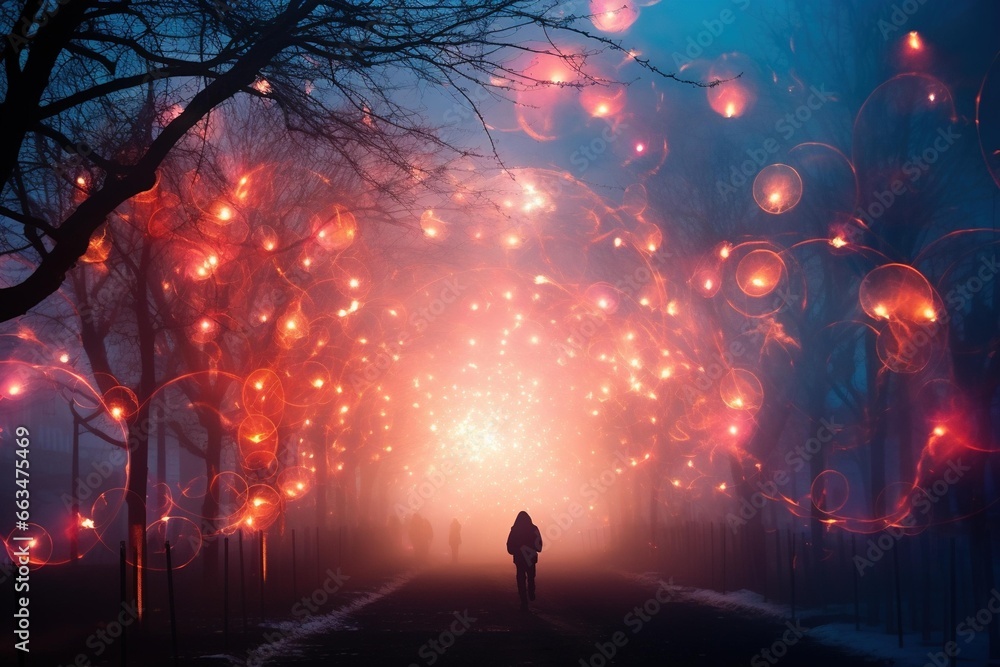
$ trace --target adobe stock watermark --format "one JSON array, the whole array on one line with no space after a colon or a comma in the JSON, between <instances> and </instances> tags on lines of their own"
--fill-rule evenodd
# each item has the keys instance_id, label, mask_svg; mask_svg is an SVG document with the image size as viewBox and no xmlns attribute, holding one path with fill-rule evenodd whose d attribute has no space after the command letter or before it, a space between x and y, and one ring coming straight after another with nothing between
<instances>
[{"instance_id":1,"label":"adobe stock watermark","mask_svg":"<svg viewBox=\"0 0 1000 667\"><path fill-rule=\"evenodd\" d=\"M422 659L422 663L411 663L408 667L420 667L421 664L429 666L434 665L445 653L448 649L455 645L458 638L465 634L478 619L470 615L467 609L462 612L452 612L455 618L450 624L448 628L443 631L435 638L423 644L418 650L418 656Z\"/></svg>"},{"instance_id":2,"label":"adobe stock watermark","mask_svg":"<svg viewBox=\"0 0 1000 667\"><path fill-rule=\"evenodd\" d=\"M952 320L952 311L962 312L972 299L994 280L1000 271L1000 266L995 255L989 257L981 256L979 269L962 283L952 288L945 294L944 303L932 316L919 324L912 335L908 337L901 343L898 358L907 365L913 364L918 358L919 351L935 340L937 336Z\"/></svg>"},{"instance_id":3,"label":"adobe stock watermark","mask_svg":"<svg viewBox=\"0 0 1000 667\"><path fill-rule=\"evenodd\" d=\"M779 660L788 654L790 647L796 645L810 630L802 627L801 620L786 621L786 630L768 647L763 649L754 655L750 661L751 667L765 667L776 664Z\"/></svg>"},{"instance_id":4,"label":"adobe stock watermark","mask_svg":"<svg viewBox=\"0 0 1000 667\"><path fill-rule=\"evenodd\" d=\"M583 350L586 346L588 341L608 322L601 311L595 312L591 310L586 312L574 326L566 341L554 341L552 345L557 353L572 355ZM617 280L613 286L616 290L629 298L635 298L642 288L650 283L654 276L653 270L644 264L633 270L631 274ZM649 265L653 266L658 265L673 257L673 251L661 246L651 255Z\"/></svg>"},{"instance_id":5,"label":"adobe stock watermark","mask_svg":"<svg viewBox=\"0 0 1000 667\"><path fill-rule=\"evenodd\" d=\"M335 571L327 568L325 580L312 592L294 603L289 610L295 621L275 630L264 633L264 643L248 651L243 659L234 658L232 663L244 667L262 667L269 658L275 657L280 652L276 644L292 636L302 623L311 618L338 592L351 577L342 573L339 567Z\"/></svg>"},{"instance_id":6,"label":"adobe stock watermark","mask_svg":"<svg viewBox=\"0 0 1000 667\"><path fill-rule=\"evenodd\" d=\"M672 54L675 66L679 70L702 56L723 33L727 26L734 24L737 19L737 14L729 8L725 8L714 18L702 21L703 30L687 37L683 54L674 50ZM745 11L750 5L750 0L729 0L741 11Z\"/></svg>"},{"instance_id":7,"label":"adobe stock watermark","mask_svg":"<svg viewBox=\"0 0 1000 667\"><path fill-rule=\"evenodd\" d=\"M716 193L726 202L731 194L735 194L753 180L761 169L771 161L771 156L777 154L783 143L773 135L763 140L760 145L746 150L747 159L738 164L730 165L728 180L718 179L716 183ZM809 95L803 103L777 120L774 125L774 133L787 143L799 130L803 128L826 103L836 98L837 93L826 90L824 83L819 86L811 86Z\"/></svg>"},{"instance_id":8,"label":"adobe stock watermark","mask_svg":"<svg viewBox=\"0 0 1000 667\"><path fill-rule=\"evenodd\" d=\"M457 101L448 109L444 112L443 117L445 124L450 125L456 125L472 118L478 118L480 117L477 111L478 105L491 99L492 96L487 88L483 85L478 85L473 90L464 94L463 99L466 104Z\"/></svg>"},{"instance_id":9,"label":"adobe stock watermark","mask_svg":"<svg viewBox=\"0 0 1000 667\"><path fill-rule=\"evenodd\" d=\"M900 522L900 526L889 526L876 538L869 538L864 556L856 554L852 557L854 564L858 571L859 576L864 576L866 570L872 567L906 535L906 530L915 526L918 520L915 510L919 510L921 517L930 513L934 506L944 498L952 487L960 481L972 468L962 463L960 459L948 462L945 472L926 489L917 487L910 496L910 510Z\"/></svg>"},{"instance_id":10,"label":"adobe stock watermark","mask_svg":"<svg viewBox=\"0 0 1000 667\"><path fill-rule=\"evenodd\" d=\"M115 619L108 623L104 627L89 635L84 644L91 651L78 653L71 664L59 667L89 667L93 664L91 658L99 658L124 633L126 628L138 619L138 610L135 602L121 603L121 610Z\"/></svg>"},{"instance_id":11,"label":"adobe stock watermark","mask_svg":"<svg viewBox=\"0 0 1000 667\"><path fill-rule=\"evenodd\" d=\"M15 56L36 37L41 29L45 27L59 12L63 6L69 4L70 0L56 0L53 2L39 3L38 12L31 17L27 16L21 17L21 24L13 26L12 30L6 37Z\"/></svg>"},{"instance_id":12,"label":"adobe stock watermark","mask_svg":"<svg viewBox=\"0 0 1000 667\"><path fill-rule=\"evenodd\" d=\"M912 154L901 166L902 173L907 177L906 181L900 178L894 179L886 190L872 192L872 198L867 205L860 206L856 212L856 217L860 218L869 226L885 214L907 190L907 181L912 184L921 179L940 158L943 154L949 150L962 135L956 132L953 126L937 129L937 135L931 145L918 154Z\"/></svg>"},{"instance_id":13,"label":"adobe stock watermark","mask_svg":"<svg viewBox=\"0 0 1000 667\"><path fill-rule=\"evenodd\" d=\"M763 482L757 481L758 490L748 498L741 498L738 513L729 512L726 516L726 523L734 533L757 515L761 509L777 496L780 487L785 486L792 478L792 474L799 472L822 450L823 446L832 441L837 433L844 426L831 419L822 418L814 436L810 437L803 443L797 444L793 450L786 453L784 460L789 469L779 469L773 473L770 480Z\"/></svg>"},{"instance_id":14,"label":"adobe stock watermark","mask_svg":"<svg viewBox=\"0 0 1000 667\"><path fill-rule=\"evenodd\" d=\"M886 41L897 32L901 31L913 16L926 4L928 0L904 0L903 2L892 5L892 12L890 13L889 20L881 19L878 21L877 26L880 31L884 41Z\"/></svg>"},{"instance_id":15,"label":"adobe stock watermark","mask_svg":"<svg viewBox=\"0 0 1000 667\"><path fill-rule=\"evenodd\" d=\"M80 168L88 157L94 153L94 149L85 140L80 140L72 144L61 146L62 151L69 156L51 165L55 174L61 178L73 180L77 174Z\"/></svg>"},{"instance_id":16,"label":"adobe stock watermark","mask_svg":"<svg viewBox=\"0 0 1000 667\"><path fill-rule=\"evenodd\" d=\"M956 626L956 638L962 638L965 645L972 642L978 633L984 632L1000 612L1000 592L995 587L991 592L991 596L983 607L978 610L974 615L970 615ZM962 647L957 641L949 640L944 646L942 651L927 653L928 661L922 667L947 667L952 664L952 660L961 653Z\"/></svg>"},{"instance_id":17,"label":"adobe stock watermark","mask_svg":"<svg viewBox=\"0 0 1000 667\"><path fill-rule=\"evenodd\" d=\"M620 470L632 462L619 450L611 464L597 475L581 485L578 495L583 498L583 503L589 504L595 502L615 485L621 475ZM550 544L556 542L566 534L575 522L585 515L586 509L582 503L573 501L566 506L565 511L552 513L551 517L552 521L539 531Z\"/></svg>"},{"instance_id":18,"label":"adobe stock watermark","mask_svg":"<svg viewBox=\"0 0 1000 667\"><path fill-rule=\"evenodd\" d=\"M76 497L64 492L60 494L60 499L66 509L71 510L94 495L108 479L117 474L123 474L130 456L138 445L140 438L148 438L152 436L155 428L162 428L166 422L169 414L179 411L180 405L168 400L163 403L153 403L146 418L140 423L129 426L125 447L115 447L105 459L91 462L92 471L84 471L74 481Z\"/></svg>"},{"instance_id":19,"label":"adobe stock watermark","mask_svg":"<svg viewBox=\"0 0 1000 667\"><path fill-rule=\"evenodd\" d=\"M450 458L446 458L441 462L440 466L428 471L422 480L411 488L402 502L396 502L392 510L401 521L421 510L446 483L448 478L456 471L456 462ZM464 457L471 455L471 445L463 441L459 441L449 448L449 453L460 461Z\"/></svg>"},{"instance_id":20,"label":"adobe stock watermark","mask_svg":"<svg viewBox=\"0 0 1000 667\"><path fill-rule=\"evenodd\" d=\"M588 658L579 658L579 667L604 667L618 655L621 650L627 646L631 638L643 630L663 608L677 597L680 588L673 584L673 577L667 582L660 579L660 586L650 598L641 605L637 605L623 616L622 623L630 632L619 630L615 631L607 641L598 641L594 644L596 651Z\"/></svg>"},{"instance_id":21,"label":"adobe stock watermark","mask_svg":"<svg viewBox=\"0 0 1000 667\"><path fill-rule=\"evenodd\" d=\"M394 506L394 511L397 517L402 520L421 510L430 499L445 485L447 478L455 472L455 466L450 460L446 460L441 463L440 469L436 468L428 472L423 480L412 488L407 495L404 502L397 502Z\"/></svg>"},{"instance_id":22,"label":"adobe stock watermark","mask_svg":"<svg viewBox=\"0 0 1000 667\"><path fill-rule=\"evenodd\" d=\"M570 156L570 163L577 168L577 176L581 176L588 170L590 166L614 144L630 126L626 123L606 124L599 136L584 144L579 145Z\"/></svg>"},{"instance_id":23,"label":"adobe stock watermark","mask_svg":"<svg viewBox=\"0 0 1000 667\"><path fill-rule=\"evenodd\" d=\"M703 370L692 382L685 385L682 392L686 402L689 406L693 406L713 388L734 366L737 360L749 351L749 347L737 339L730 342L729 346L721 352L716 352L708 360L707 365L702 366Z\"/></svg>"},{"instance_id":24,"label":"adobe stock watermark","mask_svg":"<svg viewBox=\"0 0 1000 667\"><path fill-rule=\"evenodd\" d=\"M445 284L434 300L410 316L409 323L416 333L404 332L396 341L388 343L364 368L351 373L350 385L358 393L384 375L400 356L405 346L417 335L421 334L453 304L470 285L461 283L457 276L452 275L445 280Z\"/></svg>"},{"instance_id":25,"label":"adobe stock watermark","mask_svg":"<svg viewBox=\"0 0 1000 667\"><path fill-rule=\"evenodd\" d=\"M749 319L744 321L735 339L731 341L727 347L720 352L715 352L700 369L700 374L684 386L681 391L686 403L691 407L705 397L709 391L713 390L742 357L750 351L750 344L759 342L765 335L760 326ZM772 306L775 314L798 297L779 289ZM745 338L746 342L741 341Z\"/></svg>"}]
</instances>

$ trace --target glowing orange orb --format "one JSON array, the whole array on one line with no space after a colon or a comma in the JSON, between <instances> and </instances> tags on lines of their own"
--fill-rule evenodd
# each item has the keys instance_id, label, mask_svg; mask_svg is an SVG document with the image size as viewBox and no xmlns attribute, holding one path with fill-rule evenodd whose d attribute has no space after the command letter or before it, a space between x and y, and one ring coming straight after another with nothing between
<instances>
[{"instance_id":1,"label":"glowing orange orb","mask_svg":"<svg viewBox=\"0 0 1000 667\"><path fill-rule=\"evenodd\" d=\"M345 208L339 205L334 205L326 215L315 219L317 226L315 237L320 246L327 250L338 251L343 250L352 245L357 234L357 222L354 215Z\"/></svg>"},{"instance_id":2,"label":"glowing orange orb","mask_svg":"<svg viewBox=\"0 0 1000 667\"><path fill-rule=\"evenodd\" d=\"M257 414L269 417L277 420L285 408L285 393L281 380L275 372L269 369L259 369L249 374L243 385L242 394L242 406L249 414Z\"/></svg>"},{"instance_id":3,"label":"glowing orange orb","mask_svg":"<svg viewBox=\"0 0 1000 667\"><path fill-rule=\"evenodd\" d=\"M795 169L785 164L776 163L763 168L758 174L754 181L753 188L753 196L759 207L764 211L771 214L781 214L795 207L801 199L803 191L803 186L801 178Z\"/></svg>"},{"instance_id":4,"label":"glowing orange orb","mask_svg":"<svg viewBox=\"0 0 1000 667\"><path fill-rule=\"evenodd\" d=\"M760 249L751 252L741 259L737 267L736 276L737 284L744 293L752 297L760 297L768 294L774 290L780 282L784 272L784 263L778 254L770 250Z\"/></svg>"},{"instance_id":5,"label":"glowing orange orb","mask_svg":"<svg viewBox=\"0 0 1000 667\"><path fill-rule=\"evenodd\" d=\"M445 222L436 216L433 210L428 209L421 214L420 222L420 226L426 238L434 240L440 240L444 238L446 234L446 227Z\"/></svg>"},{"instance_id":6,"label":"glowing orange orb","mask_svg":"<svg viewBox=\"0 0 1000 667\"><path fill-rule=\"evenodd\" d=\"M724 403L732 409L756 412L761 407L763 400L763 389L757 377L749 371L742 369L733 369L721 379L719 386L720 396Z\"/></svg>"},{"instance_id":7,"label":"glowing orange orb","mask_svg":"<svg viewBox=\"0 0 1000 667\"><path fill-rule=\"evenodd\" d=\"M613 313L618 309L620 302L620 293L616 288L608 283L602 282L591 284L585 291L584 297L589 303L604 312L609 314Z\"/></svg>"},{"instance_id":8,"label":"glowing orange orb","mask_svg":"<svg viewBox=\"0 0 1000 667\"><path fill-rule=\"evenodd\" d=\"M927 279L918 271L912 267L901 264L887 264L869 272L859 287L859 300L862 308L872 319L919 323L936 321L936 312L934 291Z\"/></svg>"},{"instance_id":9,"label":"glowing orange orb","mask_svg":"<svg viewBox=\"0 0 1000 667\"><path fill-rule=\"evenodd\" d=\"M627 30L638 18L640 10L629 0L591 0L590 5L591 21L598 30L615 33Z\"/></svg>"},{"instance_id":10,"label":"glowing orange orb","mask_svg":"<svg viewBox=\"0 0 1000 667\"><path fill-rule=\"evenodd\" d=\"M623 110L626 101L624 85L619 83L602 83L587 87L582 90L580 96L580 102L585 111L593 118L605 118L619 114Z\"/></svg>"},{"instance_id":11,"label":"glowing orange orb","mask_svg":"<svg viewBox=\"0 0 1000 667\"><path fill-rule=\"evenodd\" d=\"M752 106L755 101L755 96L749 88L738 80L732 80L707 89L706 94L710 107L718 114L726 118L737 118L745 114ZM729 78L727 75L712 78Z\"/></svg>"},{"instance_id":12,"label":"glowing orange orb","mask_svg":"<svg viewBox=\"0 0 1000 667\"><path fill-rule=\"evenodd\" d=\"M241 422L238 431L238 437L239 449L244 467L249 470L259 470L267 467L273 462L278 443L277 429L273 422L262 415L250 415Z\"/></svg>"},{"instance_id":13,"label":"glowing orange orb","mask_svg":"<svg viewBox=\"0 0 1000 667\"><path fill-rule=\"evenodd\" d=\"M277 482L280 490L287 500L296 500L306 495L312 487L312 483L313 473L307 468L300 466L296 466L283 470L278 476Z\"/></svg>"}]
</instances>

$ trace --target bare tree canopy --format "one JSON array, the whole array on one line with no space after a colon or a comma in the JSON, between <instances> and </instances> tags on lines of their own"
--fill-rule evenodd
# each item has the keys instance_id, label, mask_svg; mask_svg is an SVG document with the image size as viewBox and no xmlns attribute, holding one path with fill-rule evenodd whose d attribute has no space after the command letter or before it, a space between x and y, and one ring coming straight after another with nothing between
<instances>
[{"instance_id":1,"label":"bare tree canopy","mask_svg":"<svg viewBox=\"0 0 1000 667\"><path fill-rule=\"evenodd\" d=\"M0 322L19 316L59 289L67 272L86 251L92 234L121 203L155 185L159 165L176 145L221 104L242 94L266 98L279 107L289 127L327 143L372 186L434 168L412 163L416 147L449 148L426 123L415 95L398 94L422 82L441 87L471 103L470 91L484 87L496 95L553 82L537 81L512 64L518 54L545 54L566 60L582 77L565 85L589 85L581 63L597 50L624 50L617 42L587 32L580 17L559 12L556 3L515 0L356 3L309 0L239 3L203 0L116 2L88 0L3 2L4 29L0 151L2 238L0 252L7 256L0 296ZM73 206L57 212L42 204L52 192L72 190ZM564 51L553 41L557 35L582 41L585 47ZM636 60L648 70L672 79L644 60Z\"/></svg>"}]
</instances>

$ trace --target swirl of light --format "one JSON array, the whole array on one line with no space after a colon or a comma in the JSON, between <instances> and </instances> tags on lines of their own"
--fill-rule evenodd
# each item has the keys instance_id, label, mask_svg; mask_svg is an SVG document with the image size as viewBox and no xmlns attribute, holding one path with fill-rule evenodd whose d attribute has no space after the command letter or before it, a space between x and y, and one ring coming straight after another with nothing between
<instances>
[{"instance_id":1,"label":"swirl of light","mask_svg":"<svg viewBox=\"0 0 1000 667\"><path fill-rule=\"evenodd\" d=\"M850 495L850 486L845 474L833 469L829 469L821 472L814 478L811 487L811 501L814 506L821 511L828 514L833 514L841 510L848 502Z\"/></svg>"},{"instance_id":2,"label":"swirl of light","mask_svg":"<svg viewBox=\"0 0 1000 667\"><path fill-rule=\"evenodd\" d=\"M424 235L427 239L434 240L443 240L447 233L447 225L444 220L437 216L434 210L428 209L421 214L419 224Z\"/></svg>"},{"instance_id":3,"label":"swirl of light","mask_svg":"<svg viewBox=\"0 0 1000 667\"><path fill-rule=\"evenodd\" d=\"M79 259L83 262L91 264L103 263L110 255L112 247L110 232L106 224L99 232L91 236L86 253Z\"/></svg>"},{"instance_id":4,"label":"swirl of light","mask_svg":"<svg viewBox=\"0 0 1000 667\"><path fill-rule=\"evenodd\" d=\"M103 401L110 417L117 421L126 421L132 418L139 408L139 402L137 396L130 388L120 385L111 388L104 394Z\"/></svg>"},{"instance_id":5,"label":"swirl of light","mask_svg":"<svg viewBox=\"0 0 1000 667\"><path fill-rule=\"evenodd\" d=\"M221 512L220 516L227 521L239 521L239 516L244 511L247 500L248 483L242 475L231 471L223 471L213 477L208 486L208 491L212 496L214 502Z\"/></svg>"},{"instance_id":6,"label":"swirl of light","mask_svg":"<svg viewBox=\"0 0 1000 667\"><path fill-rule=\"evenodd\" d=\"M97 537L104 546L110 550L117 550L118 544L114 540L108 541L104 538L117 534L126 534L126 514L122 510L130 503L136 504L140 503L137 495L123 487L114 487L103 492L95 498L88 512L81 511L82 516L87 518L86 528ZM88 531L80 531L83 536Z\"/></svg>"},{"instance_id":7,"label":"swirl of light","mask_svg":"<svg viewBox=\"0 0 1000 667\"><path fill-rule=\"evenodd\" d=\"M573 52L572 48L563 48L561 56L550 53L540 53L524 66L519 77L524 88L518 91L516 113L519 128L536 141L550 141L559 137L559 128L568 126L576 113L581 115L574 87L581 82L581 58Z\"/></svg>"},{"instance_id":8,"label":"swirl of light","mask_svg":"<svg viewBox=\"0 0 1000 667\"><path fill-rule=\"evenodd\" d=\"M607 283L600 282L592 285L587 288L584 293L584 298L591 307L609 315L615 313L618 309L620 302L620 292L613 286Z\"/></svg>"},{"instance_id":9,"label":"swirl of light","mask_svg":"<svg viewBox=\"0 0 1000 667\"><path fill-rule=\"evenodd\" d=\"M284 349L291 349L301 342L308 339L310 327L310 321L298 303L292 303L278 319L275 331L275 342Z\"/></svg>"},{"instance_id":10,"label":"swirl of light","mask_svg":"<svg viewBox=\"0 0 1000 667\"><path fill-rule=\"evenodd\" d=\"M277 486L288 501L298 500L305 496L312 489L314 475L310 469L302 466L295 466L287 468L280 472L277 478Z\"/></svg>"},{"instance_id":11,"label":"swirl of light","mask_svg":"<svg viewBox=\"0 0 1000 667\"><path fill-rule=\"evenodd\" d=\"M257 470L264 469L272 464L277 450L278 440L277 428L271 420L261 415L250 415L241 421L238 431L238 441L240 454L244 467L250 470Z\"/></svg>"},{"instance_id":12,"label":"swirl of light","mask_svg":"<svg viewBox=\"0 0 1000 667\"><path fill-rule=\"evenodd\" d=\"M753 297L761 297L771 293L780 283L785 271L784 263L778 254L770 250L758 249L748 253L738 263L736 274L736 279L739 287L747 295Z\"/></svg>"},{"instance_id":13,"label":"swirl of light","mask_svg":"<svg viewBox=\"0 0 1000 667\"><path fill-rule=\"evenodd\" d=\"M801 199L803 191L803 186L801 178L795 169L785 164L776 163L763 168L756 176L753 185L753 196L759 207L764 211L770 214L776 215L784 213L795 207Z\"/></svg>"},{"instance_id":14,"label":"swirl of light","mask_svg":"<svg viewBox=\"0 0 1000 667\"><path fill-rule=\"evenodd\" d=\"M247 492L247 503L242 524L255 530L265 530L277 520L281 513L283 506L281 495L271 486L264 484L257 484L250 487Z\"/></svg>"},{"instance_id":15,"label":"swirl of light","mask_svg":"<svg viewBox=\"0 0 1000 667\"><path fill-rule=\"evenodd\" d=\"M285 394L282 382L275 372L267 368L262 368L254 371L249 374L243 384L242 391L242 406L248 413L265 416L278 421L285 408Z\"/></svg>"},{"instance_id":16,"label":"swirl of light","mask_svg":"<svg viewBox=\"0 0 1000 667\"><path fill-rule=\"evenodd\" d=\"M707 98L710 106L716 113L725 118L737 118L748 112L756 102L756 92L749 78L749 72L753 69L751 61L746 55L734 52L721 55L709 68L707 80L722 82L706 89Z\"/></svg>"},{"instance_id":17,"label":"swirl of light","mask_svg":"<svg viewBox=\"0 0 1000 667\"><path fill-rule=\"evenodd\" d=\"M622 208L628 215L635 216L641 215L646 209L648 205L648 195L647 190L643 184L639 183L634 183L627 186L623 194Z\"/></svg>"},{"instance_id":18,"label":"swirl of light","mask_svg":"<svg viewBox=\"0 0 1000 667\"><path fill-rule=\"evenodd\" d=\"M315 228L315 237L317 242L322 248L332 251L343 251L352 245L357 235L357 222L354 214L341 205L335 204L313 218L313 224Z\"/></svg>"},{"instance_id":19,"label":"swirl of light","mask_svg":"<svg viewBox=\"0 0 1000 667\"><path fill-rule=\"evenodd\" d=\"M708 89L706 93L709 104L714 111L725 118L737 118L741 116L752 106L754 98L750 91L737 80L722 83L715 87Z\"/></svg>"},{"instance_id":20,"label":"swirl of light","mask_svg":"<svg viewBox=\"0 0 1000 667\"><path fill-rule=\"evenodd\" d=\"M887 369L896 373L912 374L924 369L930 362L936 347L928 344L933 340L925 335L921 338L922 331L920 327L915 327L907 323L892 322L880 331L876 340L876 350L879 358Z\"/></svg>"},{"instance_id":21,"label":"swirl of light","mask_svg":"<svg viewBox=\"0 0 1000 667\"><path fill-rule=\"evenodd\" d=\"M279 237L276 231L270 225L260 225L253 230L252 237L253 242L266 252L270 253L276 250L279 244Z\"/></svg>"},{"instance_id":22,"label":"swirl of light","mask_svg":"<svg viewBox=\"0 0 1000 667\"><path fill-rule=\"evenodd\" d=\"M11 563L19 563L19 556L17 551L25 546L29 548L28 555L29 564L36 567L41 567L50 563L53 555L53 541L49 533L43 526L33 522L28 524L27 530L14 529L4 540L4 545Z\"/></svg>"},{"instance_id":23,"label":"swirl of light","mask_svg":"<svg viewBox=\"0 0 1000 667\"><path fill-rule=\"evenodd\" d=\"M165 571L167 566L165 544L169 541L171 550L171 567L175 569L183 568L194 560L200 551L203 543L203 535L197 524L185 517L167 516L150 523L146 530L147 549L147 568L156 571Z\"/></svg>"},{"instance_id":24,"label":"swirl of light","mask_svg":"<svg viewBox=\"0 0 1000 667\"><path fill-rule=\"evenodd\" d=\"M719 382L719 390L722 401L729 407L736 410L744 410L752 414L758 411L763 403L764 393L759 380L753 373L747 370L737 368L729 371Z\"/></svg>"},{"instance_id":25,"label":"swirl of light","mask_svg":"<svg viewBox=\"0 0 1000 667\"><path fill-rule=\"evenodd\" d=\"M870 271L864 278L859 288L859 302L865 313L872 319L886 321L931 322L937 319L935 292L926 278L918 271L911 266L900 264L887 264Z\"/></svg>"},{"instance_id":26,"label":"swirl of light","mask_svg":"<svg viewBox=\"0 0 1000 667\"><path fill-rule=\"evenodd\" d=\"M580 91L580 103L584 111L593 118L606 118L619 116L626 104L626 85L616 80L617 74L609 68L591 64L588 68L588 75L592 82Z\"/></svg>"}]
</instances>

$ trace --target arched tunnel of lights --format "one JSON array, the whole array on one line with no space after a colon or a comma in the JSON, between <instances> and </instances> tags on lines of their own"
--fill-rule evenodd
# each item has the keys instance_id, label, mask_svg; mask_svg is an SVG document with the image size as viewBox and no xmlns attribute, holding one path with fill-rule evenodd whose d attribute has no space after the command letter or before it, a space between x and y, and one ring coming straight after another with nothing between
<instances>
[{"instance_id":1,"label":"arched tunnel of lights","mask_svg":"<svg viewBox=\"0 0 1000 667\"><path fill-rule=\"evenodd\" d=\"M447 197L394 239L369 234L364 217L343 203L297 208L280 189L282 181L318 178L291 164L233 165L224 188L210 188L196 178L165 183L130 203L122 219L165 248L154 274L174 326L157 345L176 350L179 369L142 401L124 383L104 388L89 377L83 353L25 324L6 338L0 411L32 410L32 397L47 397L54 423L71 432L74 412L93 432L79 487L38 502L32 518L35 562L58 564L97 550L116 551L123 528L131 465L122 446L142 427L152 439L165 430L172 444L217 423L221 448L216 464L175 483L151 482L147 504L147 536L179 545L175 566L193 561L206 537L246 529L282 532L289 523L382 523L402 508L502 532L519 509L530 508L542 524L578 505L578 527L679 518L724 519L748 492L766 489L768 524L800 519L867 534L897 524L918 531L937 515L912 520L911 494L934 480L948 459L986 449L968 419L971 395L957 386L950 361L945 291L964 278L953 272L976 230L942 234L912 266L892 260L861 207L860 193L885 190L902 166L885 164L871 140L894 118L906 116L928 144L956 117L947 86L928 75L908 74L892 78L873 92L854 120L852 157L825 143L801 143L759 171L735 196L744 200L757 233L689 242L692 222L656 206L657 172L671 156L656 123L636 124L625 88L533 90L543 103L520 107L510 126L542 142L554 138L567 105L614 128L613 158L635 180L610 195L565 172L525 167L485 178L472 169L457 172ZM850 404L888 378L922 408L911 415L913 447L879 486L865 472L877 416ZM708 90L705 102L719 117L736 120L753 106L757 95L747 77ZM112 224L86 255L87 270L100 274L111 253ZM705 67L714 77L740 68L731 55ZM766 483L783 470L792 480L779 488ZM144 427L143 410L168 416ZM810 459L811 439L831 445ZM69 452L51 468L69 469ZM564 66L539 59L537 70Z\"/></svg>"}]
</instances>

